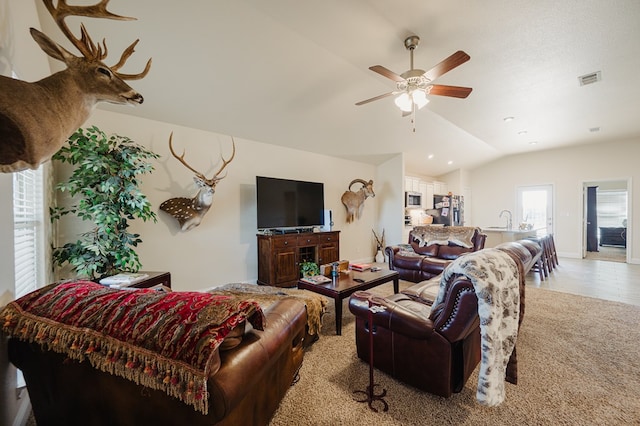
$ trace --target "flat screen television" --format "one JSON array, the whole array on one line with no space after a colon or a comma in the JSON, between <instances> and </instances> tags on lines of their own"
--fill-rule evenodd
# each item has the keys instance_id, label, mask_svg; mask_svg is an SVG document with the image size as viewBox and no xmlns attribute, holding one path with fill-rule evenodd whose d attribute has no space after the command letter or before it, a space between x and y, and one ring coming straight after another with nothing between
<instances>
[{"instance_id":1,"label":"flat screen television","mask_svg":"<svg viewBox=\"0 0 640 426\"><path fill-rule=\"evenodd\" d=\"M323 183L312 182L256 176L257 216L257 228L259 229L311 228L324 225L324 190Z\"/></svg>"}]
</instances>

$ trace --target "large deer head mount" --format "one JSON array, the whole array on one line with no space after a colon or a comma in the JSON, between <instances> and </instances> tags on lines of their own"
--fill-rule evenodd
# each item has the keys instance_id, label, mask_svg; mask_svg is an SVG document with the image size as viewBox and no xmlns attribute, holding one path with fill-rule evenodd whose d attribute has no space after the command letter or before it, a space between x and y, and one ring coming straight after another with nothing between
<instances>
[{"instance_id":1,"label":"large deer head mount","mask_svg":"<svg viewBox=\"0 0 640 426\"><path fill-rule=\"evenodd\" d=\"M175 218L179 223L182 231L187 231L199 225L211 206L213 197L217 183L221 180L226 177L226 173L222 176L218 176L228 165L233 159L235 155L235 142L232 136L233 151L230 157L227 161L221 154L222 164L212 178L207 178L201 173L187 163L184 158L185 150L179 157L175 152L172 145L173 131L169 139L169 147L173 156L188 169L195 174L194 179L199 192L192 198L181 197L168 199L160 205L160 210L164 211Z\"/></svg>"},{"instance_id":2,"label":"large deer head mount","mask_svg":"<svg viewBox=\"0 0 640 426\"><path fill-rule=\"evenodd\" d=\"M64 21L67 16L80 16L121 20L135 20L106 11L109 0L102 0L95 5L83 6L68 5L66 0L58 0L55 6L53 0L42 0L45 6L66 38L79 50L82 56L76 56L36 29L31 28L31 35L46 54L67 64L66 69L36 82L30 83L0 75L0 172L10 172L36 168L56 153L70 135L85 122L98 102L109 102L117 104L142 104L143 97L123 81L144 78L152 66L150 58L140 74L125 74L118 72L133 53L138 40L125 49L117 63L110 67L102 63L108 52L105 40L100 43L94 43L85 27L81 23L81 37L76 37Z\"/></svg>"}]
</instances>

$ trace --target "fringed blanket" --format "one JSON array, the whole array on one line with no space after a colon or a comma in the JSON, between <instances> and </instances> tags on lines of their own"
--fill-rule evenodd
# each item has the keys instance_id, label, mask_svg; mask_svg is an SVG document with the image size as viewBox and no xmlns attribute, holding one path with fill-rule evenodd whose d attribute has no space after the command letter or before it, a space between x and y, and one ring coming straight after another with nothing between
<instances>
[{"instance_id":1,"label":"fringed blanket","mask_svg":"<svg viewBox=\"0 0 640 426\"><path fill-rule=\"evenodd\" d=\"M216 295L194 292L160 292L152 290L123 291L108 288L92 282L81 281L47 286L8 304L0 312L0 323L5 333L20 340L38 343L44 348L63 354L78 361L89 360L92 366L102 371L122 377L147 387L164 391L169 395L193 406L204 414L208 413L207 377L215 372L218 347L230 331L246 319L257 329L264 329L265 319L258 303L227 295Z\"/></svg>"},{"instance_id":2,"label":"fringed blanket","mask_svg":"<svg viewBox=\"0 0 640 426\"><path fill-rule=\"evenodd\" d=\"M309 291L289 288L282 288L243 283L231 283L209 290L210 294L228 294L252 299L258 302L264 311L272 303L285 297L291 297L299 299L305 303L307 314L307 326L309 335L317 335L321 329L322 325L322 317L326 310L328 299L321 295Z\"/></svg>"},{"instance_id":3,"label":"fringed blanket","mask_svg":"<svg viewBox=\"0 0 640 426\"><path fill-rule=\"evenodd\" d=\"M517 264L508 254L497 249L490 248L466 254L453 261L443 272L440 284L440 290L434 306L443 301L447 284L460 275L467 277L473 284L478 300L478 313L480 318L481 348L482 353L476 397L479 403L489 406L499 405L505 399L505 379L506 369L517 338L520 300L519 295L519 273Z\"/></svg>"}]
</instances>

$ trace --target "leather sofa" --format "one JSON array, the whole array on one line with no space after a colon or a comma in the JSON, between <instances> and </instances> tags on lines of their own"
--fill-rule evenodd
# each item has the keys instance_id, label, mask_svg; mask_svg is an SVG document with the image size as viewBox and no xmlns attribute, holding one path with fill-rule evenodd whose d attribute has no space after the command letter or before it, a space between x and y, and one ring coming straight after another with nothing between
<instances>
[{"instance_id":1,"label":"leather sofa","mask_svg":"<svg viewBox=\"0 0 640 426\"><path fill-rule=\"evenodd\" d=\"M103 372L91 366L88 361L80 362L71 359L66 355L47 350L38 344L12 338L8 341L9 360L23 371L37 424L41 426L54 425L186 425L237 425L242 424L267 425L296 376L303 360L307 321L304 301L284 297L264 310L267 325L262 332L247 324L240 343L231 349L220 352L220 369L208 378L209 408L207 415L160 390L151 389L121 377Z\"/></svg>"},{"instance_id":2,"label":"leather sofa","mask_svg":"<svg viewBox=\"0 0 640 426\"><path fill-rule=\"evenodd\" d=\"M480 361L481 351L480 321L478 314L478 302L472 281L463 276L458 276L445 286L443 303L432 306L438 294L441 276L437 276L407 288L399 293L385 297L377 297L368 292L356 292L349 300L349 308L356 318L356 343L358 357L369 363L369 332L373 329L373 350L374 366L395 378L419 389L447 398L461 390ZM520 276L520 322L524 315L524 276L536 262L542 248L527 243L509 242L495 247L505 252L516 262ZM369 323L369 302L386 308L372 316L373 327ZM507 377L513 383L517 382L517 373L511 365L507 370Z\"/></svg>"},{"instance_id":3,"label":"leather sofa","mask_svg":"<svg viewBox=\"0 0 640 426\"><path fill-rule=\"evenodd\" d=\"M441 274L448 264L453 260L465 253L481 250L484 246L486 239L486 235L482 233L479 228L471 227L446 227L421 226L413 228L409 235L408 244L388 246L384 249L388 258L389 268L399 272L400 279L417 283L430 279Z\"/></svg>"}]
</instances>

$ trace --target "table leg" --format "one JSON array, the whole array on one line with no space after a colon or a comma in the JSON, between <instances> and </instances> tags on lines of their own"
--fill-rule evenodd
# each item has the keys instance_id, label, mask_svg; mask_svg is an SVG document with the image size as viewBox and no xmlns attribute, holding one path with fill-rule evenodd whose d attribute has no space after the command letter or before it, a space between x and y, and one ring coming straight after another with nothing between
<instances>
[{"instance_id":1,"label":"table leg","mask_svg":"<svg viewBox=\"0 0 640 426\"><path fill-rule=\"evenodd\" d=\"M336 333L337 335L341 335L342 318L342 299L336 297L335 302L335 311Z\"/></svg>"},{"instance_id":2,"label":"table leg","mask_svg":"<svg viewBox=\"0 0 640 426\"><path fill-rule=\"evenodd\" d=\"M399 278L396 276L393 280L394 293L396 294L399 293Z\"/></svg>"}]
</instances>

